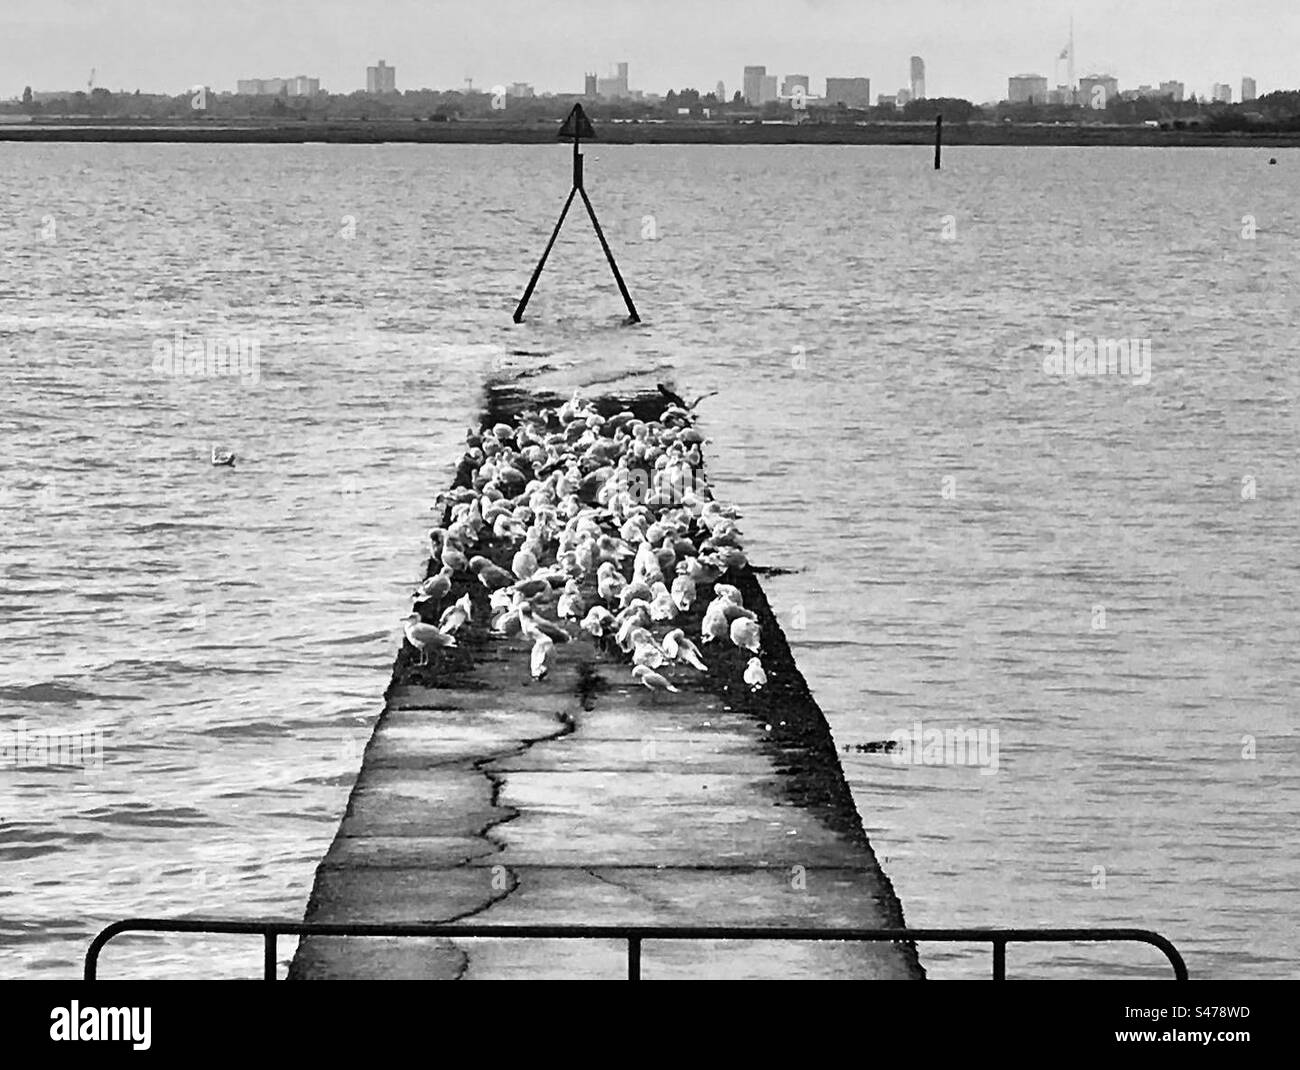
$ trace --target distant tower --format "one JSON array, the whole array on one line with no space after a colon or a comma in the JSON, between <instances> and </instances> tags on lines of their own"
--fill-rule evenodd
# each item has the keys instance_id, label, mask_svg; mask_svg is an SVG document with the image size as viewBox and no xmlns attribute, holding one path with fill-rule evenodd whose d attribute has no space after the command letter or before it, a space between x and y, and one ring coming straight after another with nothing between
<instances>
[{"instance_id":1,"label":"distant tower","mask_svg":"<svg viewBox=\"0 0 1300 1070\"><path fill-rule=\"evenodd\" d=\"M1248 76L1243 78L1242 83L1241 98L1243 103L1257 100L1257 84L1254 78Z\"/></svg>"},{"instance_id":2,"label":"distant tower","mask_svg":"<svg viewBox=\"0 0 1300 1070\"><path fill-rule=\"evenodd\" d=\"M367 93L382 93L395 92L395 68L388 66L384 60L380 59L377 66L367 67Z\"/></svg>"},{"instance_id":3,"label":"distant tower","mask_svg":"<svg viewBox=\"0 0 1300 1070\"><path fill-rule=\"evenodd\" d=\"M725 83L720 79L715 86L715 95L719 103L727 103Z\"/></svg>"},{"instance_id":4,"label":"distant tower","mask_svg":"<svg viewBox=\"0 0 1300 1070\"><path fill-rule=\"evenodd\" d=\"M1069 38L1067 48L1068 53L1067 60L1067 85L1071 95L1070 100L1071 104L1077 103L1076 91L1075 58L1075 45L1073 29L1073 19L1071 14L1069 32Z\"/></svg>"},{"instance_id":5,"label":"distant tower","mask_svg":"<svg viewBox=\"0 0 1300 1070\"><path fill-rule=\"evenodd\" d=\"M910 61L910 81L911 87L910 91L912 100L922 100L926 98L925 75L925 65L923 59L918 56L911 56Z\"/></svg>"},{"instance_id":6,"label":"distant tower","mask_svg":"<svg viewBox=\"0 0 1300 1070\"><path fill-rule=\"evenodd\" d=\"M743 84L743 100L752 106L758 106L762 101L762 90L763 80L766 75L766 67L762 65L744 67Z\"/></svg>"},{"instance_id":7,"label":"distant tower","mask_svg":"<svg viewBox=\"0 0 1300 1070\"><path fill-rule=\"evenodd\" d=\"M585 73L585 79L584 96L590 99L596 98L598 91L597 85L598 79L596 73Z\"/></svg>"}]
</instances>

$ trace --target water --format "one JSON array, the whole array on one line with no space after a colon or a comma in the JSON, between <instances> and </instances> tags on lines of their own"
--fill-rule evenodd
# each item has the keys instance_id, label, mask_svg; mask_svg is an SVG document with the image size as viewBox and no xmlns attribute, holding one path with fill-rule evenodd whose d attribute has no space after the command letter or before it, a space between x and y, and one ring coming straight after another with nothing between
<instances>
[{"instance_id":1,"label":"water","mask_svg":"<svg viewBox=\"0 0 1300 1070\"><path fill-rule=\"evenodd\" d=\"M509 317L568 187L566 151L524 147L6 145L0 199L0 350L5 380L0 420L0 731L102 731L103 770L0 768L0 976L73 976L89 935L109 919L141 913L300 916L381 703L435 493L447 484L484 379L541 360L671 374L686 394L722 391L702 404L715 484L743 509L753 559L792 570L767 581L803 669L831 722L868 831L913 925L1134 925L1174 938L1198 977L1296 976L1297 818L1297 472L1300 378L1292 356L1300 308L1288 285L1300 259L1300 152L1271 150L950 149L937 175L924 148L596 147L587 152L588 187L646 323L620 328L621 303L584 218L571 216L522 327ZM258 969L255 939L115 944L103 963L110 976L246 976ZM854 747L916 724L998 731L997 775L962 765L904 765ZM1046 376L1042 343L1067 335L1150 339L1150 383ZM1012 946L1016 976L1163 975L1154 949ZM256 340L242 379L160 374L153 361L176 334ZM987 949L922 947L932 976L984 976ZM209 466L212 444L238 451L235 470Z\"/></svg>"}]
</instances>

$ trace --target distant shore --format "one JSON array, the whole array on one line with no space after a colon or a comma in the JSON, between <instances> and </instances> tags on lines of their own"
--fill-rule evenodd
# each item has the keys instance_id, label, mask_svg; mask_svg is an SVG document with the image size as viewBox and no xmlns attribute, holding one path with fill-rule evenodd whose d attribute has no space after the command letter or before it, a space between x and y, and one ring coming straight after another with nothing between
<instances>
[{"instance_id":1,"label":"distant shore","mask_svg":"<svg viewBox=\"0 0 1300 1070\"><path fill-rule=\"evenodd\" d=\"M0 122L0 141L81 142L276 143L370 144L375 143L492 144L544 144L556 141L557 124L549 122L370 120L247 122L212 121L158 122L61 120L56 122ZM685 122L597 122L598 140L609 144L830 145L932 145L933 125L921 122L852 124ZM1150 127L1054 124L956 123L943 127L944 145L1199 147L1300 147L1300 133L1219 133L1202 130L1164 130Z\"/></svg>"}]
</instances>

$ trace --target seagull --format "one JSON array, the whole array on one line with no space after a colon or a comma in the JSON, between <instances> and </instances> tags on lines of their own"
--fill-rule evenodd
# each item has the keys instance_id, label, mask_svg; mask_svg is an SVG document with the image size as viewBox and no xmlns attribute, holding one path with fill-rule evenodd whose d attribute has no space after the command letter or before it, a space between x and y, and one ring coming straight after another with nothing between
<instances>
[{"instance_id":1,"label":"seagull","mask_svg":"<svg viewBox=\"0 0 1300 1070\"><path fill-rule=\"evenodd\" d=\"M683 661L700 671L707 672L707 668L702 659L699 651L685 635L681 628L671 630L664 638L662 647L666 655L673 661Z\"/></svg>"},{"instance_id":2,"label":"seagull","mask_svg":"<svg viewBox=\"0 0 1300 1070\"><path fill-rule=\"evenodd\" d=\"M731 622L730 633L731 641L739 648L746 649L756 654L760 652L760 628L754 621L744 617L739 617Z\"/></svg>"},{"instance_id":3,"label":"seagull","mask_svg":"<svg viewBox=\"0 0 1300 1070\"><path fill-rule=\"evenodd\" d=\"M738 607L744 608L743 598L738 588L728 584L717 583L714 588L715 598L719 598L729 602Z\"/></svg>"},{"instance_id":4,"label":"seagull","mask_svg":"<svg viewBox=\"0 0 1300 1070\"><path fill-rule=\"evenodd\" d=\"M423 622L419 613L412 613L403 619L405 624L404 632L407 640L416 648L420 650L422 655L420 665L428 665L428 650L437 648L458 646L453 635L444 635L437 627Z\"/></svg>"},{"instance_id":5,"label":"seagull","mask_svg":"<svg viewBox=\"0 0 1300 1070\"><path fill-rule=\"evenodd\" d=\"M749 659L743 677L744 681L750 686L751 691L756 692L766 685L767 677L759 657L755 656Z\"/></svg>"},{"instance_id":6,"label":"seagull","mask_svg":"<svg viewBox=\"0 0 1300 1070\"><path fill-rule=\"evenodd\" d=\"M658 585L661 589L660 593L656 594L650 604L649 613L653 621L671 621L677 616L678 610L666 588L662 583Z\"/></svg>"},{"instance_id":7,"label":"seagull","mask_svg":"<svg viewBox=\"0 0 1300 1070\"><path fill-rule=\"evenodd\" d=\"M468 561L468 570L476 575L484 587L491 591L510 586L516 582L516 577L511 573L499 567L485 557L476 556Z\"/></svg>"},{"instance_id":8,"label":"seagull","mask_svg":"<svg viewBox=\"0 0 1300 1070\"><path fill-rule=\"evenodd\" d=\"M609 562L603 562L597 570L597 583L599 596L606 602L617 600L621 592L626 585L626 581L616 570L614 565Z\"/></svg>"},{"instance_id":9,"label":"seagull","mask_svg":"<svg viewBox=\"0 0 1300 1070\"><path fill-rule=\"evenodd\" d=\"M591 608L579 626L594 637L599 638L606 634L614 622L614 618L608 609L603 606L597 605Z\"/></svg>"},{"instance_id":10,"label":"seagull","mask_svg":"<svg viewBox=\"0 0 1300 1070\"><path fill-rule=\"evenodd\" d=\"M651 587L641 580L635 580L622 588L618 595L619 607L625 609L638 599L649 603L653 597L653 593Z\"/></svg>"},{"instance_id":11,"label":"seagull","mask_svg":"<svg viewBox=\"0 0 1300 1070\"><path fill-rule=\"evenodd\" d=\"M688 611L694 603L696 596L696 588L694 580L689 575L678 575L673 581L671 591L672 600L679 610L683 612Z\"/></svg>"},{"instance_id":12,"label":"seagull","mask_svg":"<svg viewBox=\"0 0 1300 1070\"><path fill-rule=\"evenodd\" d=\"M635 645L632 655L634 665L647 667L653 669L662 666L666 660L663 652L651 641L643 641Z\"/></svg>"},{"instance_id":13,"label":"seagull","mask_svg":"<svg viewBox=\"0 0 1300 1070\"><path fill-rule=\"evenodd\" d=\"M645 687L653 693L663 691L679 693L679 689L674 686L667 678L643 665L636 665L632 671L632 675Z\"/></svg>"},{"instance_id":14,"label":"seagull","mask_svg":"<svg viewBox=\"0 0 1300 1070\"><path fill-rule=\"evenodd\" d=\"M451 569L444 567L441 571L423 581L412 596L418 600L435 599L440 602L449 593L451 585Z\"/></svg>"},{"instance_id":15,"label":"seagull","mask_svg":"<svg viewBox=\"0 0 1300 1070\"><path fill-rule=\"evenodd\" d=\"M550 582L544 577L536 576L529 579L524 579L514 583L509 589L524 599L536 599L551 592Z\"/></svg>"},{"instance_id":16,"label":"seagull","mask_svg":"<svg viewBox=\"0 0 1300 1070\"><path fill-rule=\"evenodd\" d=\"M582 616L582 599L579 587L575 579L568 579L557 603L557 616L566 619L579 620Z\"/></svg>"},{"instance_id":17,"label":"seagull","mask_svg":"<svg viewBox=\"0 0 1300 1070\"><path fill-rule=\"evenodd\" d=\"M218 466L234 467L236 459L235 451L220 449L214 445L211 449L211 465Z\"/></svg>"},{"instance_id":18,"label":"seagull","mask_svg":"<svg viewBox=\"0 0 1300 1070\"><path fill-rule=\"evenodd\" d=\"M715 640L728 637L730 633L727 618L719 603L713 601L707 608L701 624L701 637L706 644Z\"/></svg>"},{"instance_id":19,"label":"seagull","mask_svg":"<svg viewBox=\"0 0 1300 1070\"><path fill-rule=\"evenodd\" d=\"M439 630L446 635L454 635L472 616L469 594L465 593L464 595L444 611L439 622Z\"/></svg>"},{"instance_id":20,"label":"seagull","mask_svg":"<svg viewBox=\"0 0 1300 1070\"><path fill-rule=\"evenodd\" d=\"M512 561L512 570L517 578L522 581L531 577L538 567L537 557L529 549L522 549L514 554Z\"/></svg>"},{"instance_id":21,"label":"seagull","mask_svg":"<svg viewBox=\"0 0 1300 1070\"><path fill-rule=\"evenodd\" d=\"M458 549L448 544L444 544L440 557L442 564L455 572L466 571L469 566L466 556Z\"/></svg>"},{"instance_id":22,"label":"seagull","mask_svg":"<svg viewBox=\"0 0 1300 1070\"><path fill-rule=\"evenodd\" d=\"M546 635L539 632L535 638L530 657L530 668L533 679L540 681L545 678L549 671L550 667L549 661L554 647L554 641Z\"/></svg>"},{"instance_id":23,"label":"seagull","mask_svg":"<svg viewBox=\"0 0 1300 1070\"><path fill-rule=\"evenodd\" d=\"M559 624L538 616L534 613L531 604L525 601L520 604L518 610L521 632L527 637L536 640L538 636L544 636L553 641L567 643L572 640L572 636Z\"/></svg>"}]
</instances>

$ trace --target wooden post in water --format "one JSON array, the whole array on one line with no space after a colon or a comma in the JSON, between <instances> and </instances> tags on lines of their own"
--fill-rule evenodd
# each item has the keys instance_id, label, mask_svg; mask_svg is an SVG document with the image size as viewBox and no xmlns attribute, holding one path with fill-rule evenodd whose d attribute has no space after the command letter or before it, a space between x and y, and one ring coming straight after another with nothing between
<instances>
[{"instance_id":1,"label":"wooden post in water","mask_svg":"<svg viewBox=\"0 0 1300 1070\"><path fill-rule=\"evenodd\" d=\"M513 316L514 323L521 323L524 312L575 195L580 194L625 303L629 313L629 322L640 322L639 316L604 235L583 184L583 162L579 147L580 138L594 138L596 134L581 105L576 103L561 127L558 137L573 137L573 181L571 190L556 225Z\"/></svg>"},{"instance_id":2,"label":"wooden post in water","mask_svg":"<svg viewBox=\"0 0 1300 1070\"><path fill-rule=\"evenodd\" d=\"M934 161L934 170L941 170L942 121L942 114L936 116L935 138Z\"/></svg>"}]
</instances>

